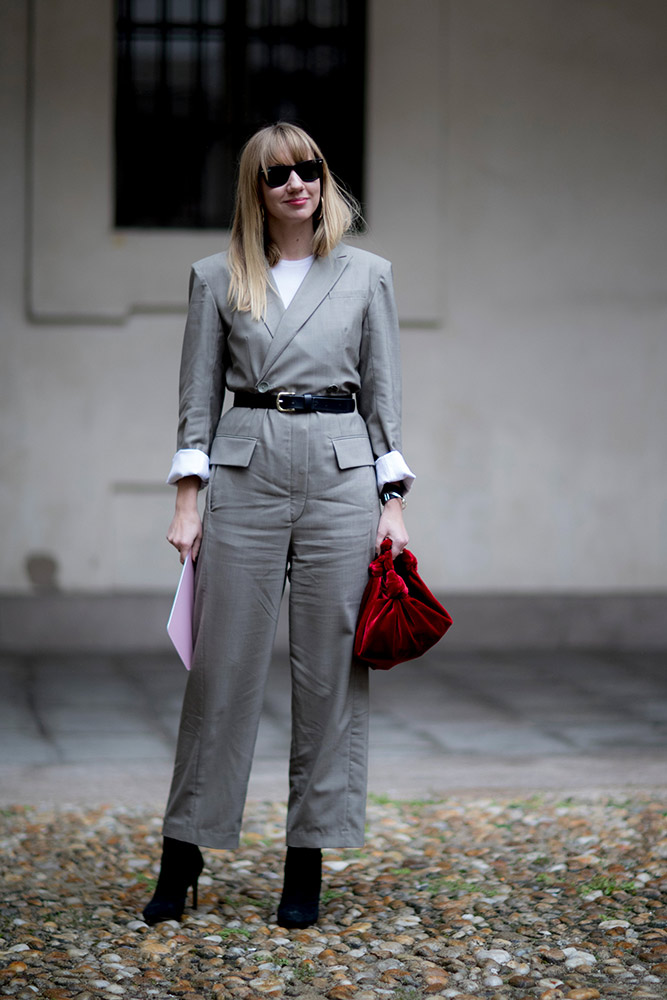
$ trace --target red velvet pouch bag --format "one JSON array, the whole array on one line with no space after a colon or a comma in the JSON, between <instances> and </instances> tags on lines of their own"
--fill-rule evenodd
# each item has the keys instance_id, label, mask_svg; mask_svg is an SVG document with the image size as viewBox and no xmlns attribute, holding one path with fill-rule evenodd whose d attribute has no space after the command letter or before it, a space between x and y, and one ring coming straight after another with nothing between
<instances>
[{"instance_id":1,"label":"red velvet pouch bag","mask_svg":"<svg viewBox=\"0 0 667 1000\"><path fill-rule=\"evenodd\" d=\"M397 664L420 656L433 646L445 633L452 623L452 618L427 587L419 575L415 556L405 548L394 562L391 556L391 540L384 539L380 554L369 565L370 578L363 594L355 638L354 653L356 659L374 669L389 669Z\"/></svg>"}]
</instances>

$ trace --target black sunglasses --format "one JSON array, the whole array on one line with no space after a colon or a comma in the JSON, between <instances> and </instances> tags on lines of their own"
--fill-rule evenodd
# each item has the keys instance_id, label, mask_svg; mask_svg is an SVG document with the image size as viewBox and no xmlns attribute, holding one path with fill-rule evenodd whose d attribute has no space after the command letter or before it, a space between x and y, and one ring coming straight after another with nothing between
<instances>
[{"instance_id":1,"label":"black sunglasses","mask_svg":"<svg viewBox=\"0 0 667 1000\"><path fill-rule=\"evenodd\" d=\"M299 162L291 165L280 165L269 166L264 172L260 167L259 174L270 188L277 188L285 185L288 181L292 171L295 171L302 181L311 182L322 178L322 168L323 162L322 157Z\"/></svg>"}]
</instances>

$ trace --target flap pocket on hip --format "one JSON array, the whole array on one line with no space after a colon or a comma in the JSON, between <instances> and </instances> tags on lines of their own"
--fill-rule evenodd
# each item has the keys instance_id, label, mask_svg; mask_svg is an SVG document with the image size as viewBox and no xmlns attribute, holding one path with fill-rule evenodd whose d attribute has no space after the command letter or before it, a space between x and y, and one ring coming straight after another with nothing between
<instances>
[{"instance_id":1,"label":"flap pocket on hip","mask_svg":"<svg viewBox=\"0 0 667 1000\"><path fill-rule=\"evenodd\" d=\"M248 467L257 443L257 438L217 435L213 441L209 460L211 465L223 465L241 467Z\"/></svg>"},{"instance_id":2,"label":"flap pocket on hip","mask_svg":"<svg viewBox=\"0 0 667 1000\"><path fill-rule=\"evenodd\" d=\"M362 435L337 438L332 440L339 468L344 469L375 464L369 437Z\"/></svg>"}]
</instances>

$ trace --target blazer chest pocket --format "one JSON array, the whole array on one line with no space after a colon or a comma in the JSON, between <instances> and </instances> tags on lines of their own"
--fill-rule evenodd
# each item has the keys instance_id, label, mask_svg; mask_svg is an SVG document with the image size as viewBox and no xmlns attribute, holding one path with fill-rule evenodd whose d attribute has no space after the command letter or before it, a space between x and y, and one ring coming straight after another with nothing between
<instances>
[{"instance_id":1,"label":"blazer chest pocket","mask_svg":"<svg viewBox=\"0 0 667 1000\"><path fill-rule=\"evenodd\" d=\"M329 293L329 298L332 299L366 299L368 295L367 291L364 289L338 289L334 288Z\"/></svg>"},{"instance_id":2,"label":"blazer chest pocket","mask_svg":"<svg viewBox=\"0 0 667 1000\"><path fill-rule=\"evenodd\" d=\"M213 439L209 460L211 465L222 465L240 467L248 467L257 443L257 438L218 435Z\"/></svg>"},{"instance_id":3,"label":"blazer chest pocket","mask_svg":"<svg viewBox=\"0 0 667 1000\"><path fill-rule=\"evenodd\" d=\"M374 465L374 459L369 437L357 435L332 439L332 442L338 465L341 470L363 466Z\"/></svg>"}]
</instances>

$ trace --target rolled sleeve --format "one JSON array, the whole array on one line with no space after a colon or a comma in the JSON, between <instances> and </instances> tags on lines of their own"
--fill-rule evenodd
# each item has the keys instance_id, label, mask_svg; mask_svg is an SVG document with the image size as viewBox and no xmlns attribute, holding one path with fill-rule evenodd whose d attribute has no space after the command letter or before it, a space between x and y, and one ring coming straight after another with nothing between
<instances>
[{"instance_id":1,"label":"rolled sleeve","mask_svg":"<svg viewBox=\"0 0 667 1000\"><path fill-rule=\"evenodd\" d=\"M416 477L407 464L399 451L391 451L376 460L375 465L378 489L382 490L386 483L402 483L406 494L409 492Z\"/></svg>"},{"instance_id":2,"label":"rolled sleeve","mask_svg":"<svg viewBox=\"0 0 667 1000\"><path fill-rule=\"evenodd\" d=\"M203 484L207 483L209 478L209 458L207 454L197 449L179 449L174 456L169 474L166 481L170 485L175 485L180 479L190 476L198 476Z\"/></svg>"}]
</instances>

